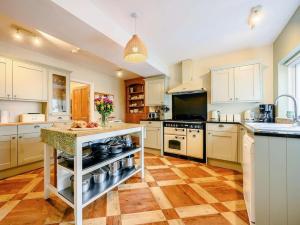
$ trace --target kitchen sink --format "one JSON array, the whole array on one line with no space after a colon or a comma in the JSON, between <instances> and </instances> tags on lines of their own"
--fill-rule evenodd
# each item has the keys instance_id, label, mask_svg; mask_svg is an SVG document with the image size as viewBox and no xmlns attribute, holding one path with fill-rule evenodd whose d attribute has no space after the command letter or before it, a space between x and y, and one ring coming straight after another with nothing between
<instances>
[{"instance_id":1,"label":"kitchen sink","mask_svg":"<svg viewBox=\"0 0 300 225\"><path fill-rule=\"evenodd\" d=\"M296 124L290 124L272 123L245 123L249 126L253 127L255 129L259 130L274 131L291 132L300 132L300 126Z\"/></svg>"}]
</instances>

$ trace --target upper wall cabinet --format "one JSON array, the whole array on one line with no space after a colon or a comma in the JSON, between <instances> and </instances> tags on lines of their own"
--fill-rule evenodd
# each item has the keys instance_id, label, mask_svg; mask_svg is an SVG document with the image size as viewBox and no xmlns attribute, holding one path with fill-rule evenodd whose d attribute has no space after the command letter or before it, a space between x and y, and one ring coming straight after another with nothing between
<instances>
[{"instance_id":1,"label":"upper wall cabinet","mask_svg":"<svg viewBox=\"0 0 300 225\"><path fill-rule=\"evenodd\" d=\"M69 73L61 71L54 70L50 70L48 76L49 90L48 97L49 95L48 104L48 108L50 117L49 120L55 120L53 121L60 120L66 120L63 116L62 118L61 115L70 115L70 105L69 101L70 97L70 77ZM50 116L54 116L53 118ZM68 120L69 118L66 119Z\"/></svg>"},{"instance_id":2,"label":"upper wall cabinet","mask_svg":"<svg viewBox=\"0 0 300 225\"><path fill-rule=\"evenodd\" d=\"M211 77L211 91L212 89L211 97L212 103L219 103L242 102L260 102L262 99L262 77L260 69L260 64L250 64L252 65L239 66L230 68L220 69L216 69L212 70Z\"/></svg>"},{"instance_id":3,"label":"upper wall cabinet","mask_svg":"<svg viewBox=\"0 0 300 225\"><path fill-rule=\"evenodd\" d=\"M0 98L11 98L12 96L12 61L13 60L2 57L0 57Z\"/></svg>"},{"instance_id":4,"label":"upper wall cabinet","mask_svg":"<svg viewBox=\"0 0 300 225\"><path fill-rule=\"evenodd\" d=\"M165 95L166 90L165 89L165 78L163 77L160 77L156 78L151 78L145 79L145 102L146 106L155 106L164 105Z\"/></svg>"},{"instance_id":5,"label":"upper wall cabinet","mask_svg":"<svg viewBox=\"0 0 300 225\"><path fill-rule=\"evenodd\" d=\"M46 69L37 65L29 64L17 61L13 61L13 98L16 99L32 100L43 101L47 101L47 78Z\"/></svg>"}]
</instances>

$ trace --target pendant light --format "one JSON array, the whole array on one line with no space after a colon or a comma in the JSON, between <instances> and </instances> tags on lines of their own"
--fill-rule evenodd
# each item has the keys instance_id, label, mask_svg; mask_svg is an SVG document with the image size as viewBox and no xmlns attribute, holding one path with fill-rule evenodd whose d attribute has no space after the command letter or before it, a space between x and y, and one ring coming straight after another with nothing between
<instances>
[{"instance_id":1,"label":"pendant light","mask_svg":"<svg viewBox=\"0 0 300 225\"><path fill-rule=\"evenodd\" d=\"M134 33L132 37L128 42L124 50L124 60L128 62L134 63L138 63L146 61L147 57L147 51L146 47L142 41L138 36L136 33L136 23L137 15L136 13L132 13L131 16L134 20Z\"/></svg>"}]
</instances>

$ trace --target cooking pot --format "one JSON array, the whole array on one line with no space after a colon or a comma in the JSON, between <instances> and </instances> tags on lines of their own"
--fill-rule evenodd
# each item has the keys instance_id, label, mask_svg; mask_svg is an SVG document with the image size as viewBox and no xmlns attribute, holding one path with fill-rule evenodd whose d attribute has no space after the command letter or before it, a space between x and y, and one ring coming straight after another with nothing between
<instances>
[{"instance_id":1,"label":"cooking pot","mask_svg":"<svg viewBox=\"0 0 300 225\"><path fill-rule=\"evenodd\" d=\"M117 161L116 161L110 164L109 165L109 173L111 176L115 176L119 175L122 170L120 169L122 169L121 160Z\"/></svg>"},{"instance_id":2,"label":"cooking pot","mask_svg":"<svg viewBox=\"0 0 300 225\"><path fill-rule=\"evenodd\" d=\"M94 183L98 183L98 184L102 183L106 180L108 171L107 170L106 168L100 168L92 172Z\"/></svg>"},{"instance_id":3,"label":"cooking pot","mask_svg":"<svg viewBox=\"0 0 300 225\"><path fill-rule=\"evenodd\" d=\"M82 178L82 192L84 193L88 191L91 185L91 179L92 175L90 174L85 174ZM74 191L74 176L73 174L70 178L71 184L71 189L73 193Z\"/></svg>"},{"instance_id":4,"label":"cooking pot","mask_svg":"<svg viewBox=\"0 0 300 225\"><path fill-rule=\"evenodd\" d=\"M89 162L93 160L93 156L92 152L93 153L91 149L89 148L85 148L87 149L83 149L82 154L82 164L85 165L89 163ZM73 167L74 163L74 155L71 155L65 152L63 152L61 156L62 156L63 159L67 162L69 166Z\"/></svg>"}]
</instances>

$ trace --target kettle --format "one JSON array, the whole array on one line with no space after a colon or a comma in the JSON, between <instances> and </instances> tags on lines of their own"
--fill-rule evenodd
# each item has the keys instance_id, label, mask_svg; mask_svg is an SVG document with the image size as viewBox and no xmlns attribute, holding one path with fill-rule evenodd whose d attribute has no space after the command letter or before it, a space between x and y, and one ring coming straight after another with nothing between
<instances>
[{"instance_id":1,"label":"kettle","mask_svg":"<svg viewBox=\"0 0 300 225\"><path fill-rule=\"evenodd\" d=\"M211 116L211 120L214 121L219 121L219 119L220 111L214 110L213 112L212 110Z\"/></svg>"}]
</instances>

